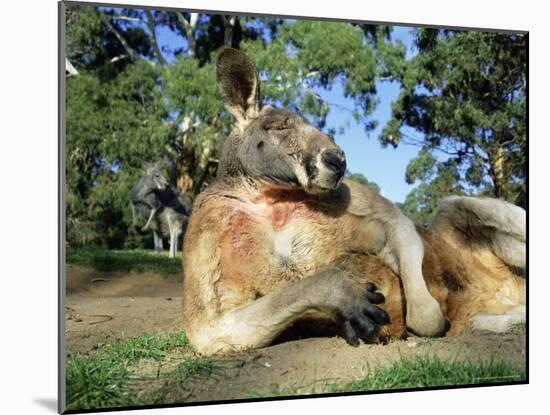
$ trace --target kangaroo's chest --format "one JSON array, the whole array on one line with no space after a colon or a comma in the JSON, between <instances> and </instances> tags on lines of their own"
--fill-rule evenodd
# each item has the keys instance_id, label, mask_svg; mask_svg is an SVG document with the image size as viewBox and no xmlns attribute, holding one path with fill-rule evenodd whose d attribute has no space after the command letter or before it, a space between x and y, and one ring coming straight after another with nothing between
<instances>
[{"instance_id":1,"label":"kangaroo's chest","mask_svg":"<svg viewBox=\"0 0 550 415\"><path fill-rule=\"evenodd\" d=\"M242 204L232 211L227 220L225 242L225 257L234 275L238 275L242 278L253 278L257 283L266 280L270 283L280 280L296 280L312 274L321 268L331 264L346 248L346 231L342 218L332 217L317 207L307 203L293 201L278 203L258 203Z\"/></svg>"}]
</instances>

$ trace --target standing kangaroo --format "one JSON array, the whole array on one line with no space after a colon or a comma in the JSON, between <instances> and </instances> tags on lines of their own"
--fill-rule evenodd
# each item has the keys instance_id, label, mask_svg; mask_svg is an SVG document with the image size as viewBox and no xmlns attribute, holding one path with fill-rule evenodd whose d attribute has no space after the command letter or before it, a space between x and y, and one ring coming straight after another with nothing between
<instances>
[{"instance_id":1,"label":"standing kangaroo","mask_svg":"<svg viewBox=\"0 0 550 415\"><path fill-rule=\"evenodd\" d=\"M185 233L189 216L191 211L191 204L187 197L167 181L161 171L161 163L157 163L153 166L147 166L145 173L131 190L129 196L132 213L133 224L137 225L136 211L142 219L146 221L141 231L153 230L154 245L156 252L163 253L163 237L169 238L170 247L169 252L169 258L175 258L178 248L178 241L181 235Z\"/></svg>"},{"instance_id":2,"label":"standing kangaroo","mask_svg":"<svg viewBox=\"0 0 550 415\"><path fill-rule=\"evenodd\" d=\"M199 352L207 354L261 347L269 344L282 332L298 320L309 318L333 321L339 325L343 337L351 344L358 344L359 340L377 341L380 325L389 325L398 331L405 329L401 316L405 314L407 327L419 335L443 335L449 328L449 321L443 316L442 307L450 312L441 293L446 288L439 260L442 256L429 252L429 277L425 279L422 270L425 246L437 248L438 234L419 235L413 224L390 202L369 188L343 178L346 166L344 153L331 138L319 131L298 114L261 104L259 79L255 67L243 52L227 48L220 54L217 65L218 88L225 105L237 122L222 151L217 181L197 197L185 237L183 311L184 325L192 344ZM459 285L467 277L455 273L452 280ZM428 290L427 282L435 285L436 300ZM440 229L455 219L441 220ZM441 240L450 247L445 253L459 246ZM386 297L385 311L377 305L384 301ZM367 282L375 282L380 291Z\"/></svg>"}]
</instances>

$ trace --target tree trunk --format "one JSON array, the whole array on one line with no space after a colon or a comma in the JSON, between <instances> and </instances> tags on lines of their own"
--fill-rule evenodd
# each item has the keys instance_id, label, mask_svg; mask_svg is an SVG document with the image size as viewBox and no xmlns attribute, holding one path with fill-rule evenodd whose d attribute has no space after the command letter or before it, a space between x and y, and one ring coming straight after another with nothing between
<instances>
[{"instance_id":1,"label":"tree trunk","mask_svg":"<svg viewBox=\"0 0 550 415\"><path fill-rule=\"evenodd\" d=\"M184 193L188 196L193 200L195 195L194 192L194 174L193 170L194 162L192 155L185 151L178 159L176 162L176 186L180 191Z\"/></svg>"},{"instance_id":2,"label":"tree trunk","mask_svg":"<svg viewBox=\"0 0 550 415\"><path fill-rule=\"evenodd\" d=\"M212 159L207 164L203 169L197 180L196 180L194 185L193 192L196 195L202 191L210 184L211 179L215 178L217 173L217 169L220 161Z\"/></svg>"},{"instance_id":3,"label":"tree trunk","mask_svg":"<svg viewBox=\"0 0 550 415\"><path fill-rule=\"evenodd\" d=\"M235 25L237 21L237 16L223 16L224 24L224 45L227 47L232 47L233 39L233 34Z\"/></svg>"},{"instance_id":4,"label":"tree trunk","mask_svg":"<svg viewBox=\"0 0 550 415\"><path fill-rule=\"evenodd\" d=\"M175 15L177 15L178 21L186 34L188 44L188 48L187 55L191 57L196 57L196 44L195 33L199 15L198 13L190 13L190 18L189 23L184 17L183 13L179 12Z\"/></svg>"},{"instance_id":5,"label":"tree trunk","mask_svg":"<svg viewBox=\"0 0 550 415\"><path fill-rule=\"evenodd\" d=\"M491 166L490 171L490 175L492 179L493 183L493 196L500 199L504 199L506 182L504 166L504 150L502 146L497 146L495 151L489 154L489 161Z\"/></svg>"}]
</instances>

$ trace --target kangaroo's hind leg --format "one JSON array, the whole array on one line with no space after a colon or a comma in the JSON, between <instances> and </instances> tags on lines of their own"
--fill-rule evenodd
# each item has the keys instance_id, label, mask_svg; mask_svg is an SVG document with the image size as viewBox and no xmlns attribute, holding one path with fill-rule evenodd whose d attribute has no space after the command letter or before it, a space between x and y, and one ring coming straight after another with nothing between
<instances>
[{"instance_id":1,"label":"kangaroo's hind leg","mask_svg":"<svg viewBox=\"0 0 550 415\"><path fill-rule=\"evenodd\" d=\"M462 197L453 196L445 199L440 206L431 227L433 229L441 229L450 228L460 233L464 241L470 244L483 245L492 250L494 254L507 264L514 267L525 268L526 264L526 211L520 207L501 200L488 198Z\"/></svg>"},{"instance_id":2,"label":"kangaroo's hind leg","mask_svg":"<svg viewBox=\"0 0 550 415\"><path fill-rule=\"evenodd\" d=\"M472 317L471 324L472 328L478 330L486 330L498 333L503 333L511 329L514 325L518 324L525 323L526 319L526 305L517 305L517 306L503 314L498 314L483 312Z\"/></svg>"},{"instance_id":3,"label":"kangaroo's hind leg","mask_svg":"<svg viewBox=\"0 0 550 415\"><path fill-rule=\"evenodd\" d=\"M181 224L174 215L170 215L168 219L169 221L170 243L170 250L169 257L175 259L178 248L178 240L181 233Z\"/></svg>"},{"instance_id":4,"label":"kangaroo's hind leg","mask_svg":"<svg viewBox=\"0 0 550 415\"><path fill-rule=\"evenodd\" d=\"M401 214L397 220L395 229L381 255L384 263L400 276L406 300L406 326L415 333L422 336L442 336L448 331L450 324L441 311L440 305L431 294L428 289L422 271L424 252L423 243L411 220Z\"/></svg>"},{"instance_id":5,"label":"kangaroo's hind leg","mask_svg":"<svg viewBox=\"0 0 550 415\"><path fill-rule=\"evenodd\" d=\"M176 233L172 228L170 231L170 245L169 256L170 258L174 258L177 247L177 242Z\"/></svg>"},{"instance_id":6,"label":"kangaroo's hind leg","mask_svg":"<svg viewBox=\"0 0 550 415\"><path fill-rule=\"evenodd\" d=\"M153 231L154 244L154 248L157 253L161 254L163 251L163 242L162 238L157 231Z\"/></svg>"}]
</instances>

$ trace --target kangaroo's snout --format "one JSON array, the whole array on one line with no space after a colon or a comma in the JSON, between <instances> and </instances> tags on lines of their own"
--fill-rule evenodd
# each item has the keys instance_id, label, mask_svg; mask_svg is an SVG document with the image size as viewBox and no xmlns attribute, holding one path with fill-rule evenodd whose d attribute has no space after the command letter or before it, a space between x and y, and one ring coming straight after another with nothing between
<instances>
[{"instance_id":1,"label":"kangaroo's snout","mask_svg":"<svg viewBox=\"0 0 550 415\"><path fill-rule=\"evenodd\" d=\"M158 190L165 190L168 186L168 182L166 178L162 175L159 175L161 176L154 178L156 179L156 183Z\"/></svg>"},{"instance_id":2,"label":"kangaroo's snout","mask_svg":"<svg viewBox=\"0 0 550 415\"><path fill-rule=\"evenodd\" d=\"M313 165L306 165L306 169L308 173L308 178L307 183L302 187L309 193L318 193L336 189L344 176L346 169L346 161L344 152L338 147L332 143L318 152L314 159Z\"/></svg>"},{"instance_id":3,"label":"kangaroo's snout","mask_svg":"<svg viewBox=\"0 0 550 415\"><path fill-rule=\"evenodd\" d=\"M343 151L339 149L329 149L322 152L321 159L325 166L331 170L338 175L338 178L342 178L345 173L346 168L346 164L345 155Z\"/></svg>"}]
</instances>

